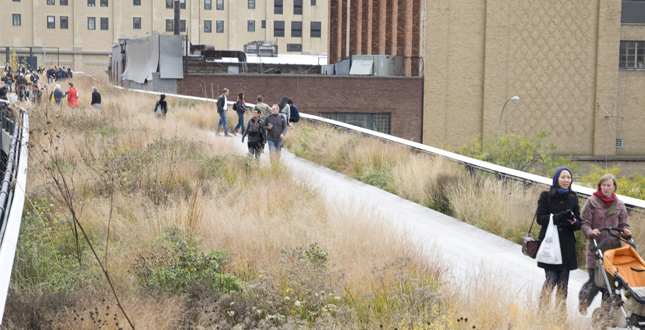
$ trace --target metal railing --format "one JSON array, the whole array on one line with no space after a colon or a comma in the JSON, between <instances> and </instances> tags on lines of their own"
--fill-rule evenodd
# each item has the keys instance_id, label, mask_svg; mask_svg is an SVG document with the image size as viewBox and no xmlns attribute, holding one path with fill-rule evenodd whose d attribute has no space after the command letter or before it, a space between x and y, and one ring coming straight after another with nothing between
<instances>
[{"instance_id":1,"label":"metal railing","mask_svg":"<svg viewBox=\"0 0 645 330\"><path fill-rule=\"evenodd\" d=\"M352 125L316 116L300 113L301 117L315 122L319 122L351 131L357 132L386 141L403 145L417 151L433 155L440 156L463 165L470 170L476 170L497 175L502 178L515 180L523 182L527 184L538 184L543 186L550 187L553 179L529 173L490 163L419 143ZM628 209L640 212L645 212L645 200L620 195L616 194L625 204ZM580 196L584 198L590 197L596 190L591 188L573 184L571 188Z\"/></svg>"},{"instance_id":2,"label":"metal railing","mask_svg":"<svg viewBox=\"0 0 645 330\"><path fill-rule=\"evenodd\" d=\"M18 114L21 120L15 120L13 111L0 111L0 125L11 137L10 147L7 156L6 166L3 178L0 184L0 328L1 328L5 305L13 266L24 205L28 157L28 137L29 117L24 108Z\"/></svg>"}]
</instances>

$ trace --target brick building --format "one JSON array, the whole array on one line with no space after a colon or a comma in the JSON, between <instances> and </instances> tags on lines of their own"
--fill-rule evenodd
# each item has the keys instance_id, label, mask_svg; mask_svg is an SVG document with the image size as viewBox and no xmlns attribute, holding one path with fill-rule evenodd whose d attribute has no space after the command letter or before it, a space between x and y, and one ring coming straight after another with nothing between
<instances>
[{"instance_id":1,"label":"brick building","mask_svg":"<svg viewBox=\"0 0 645 330\"><path fill-rule=\"evenodd\" d=\"M421 74L423 70L423 44L425 0L397 0L393 1L381 0L329 0L329 29L328 62L334 63L354 55L396 55L404 57L404 71L406 76L416 76Z\"/></svg>"}]
</instances>

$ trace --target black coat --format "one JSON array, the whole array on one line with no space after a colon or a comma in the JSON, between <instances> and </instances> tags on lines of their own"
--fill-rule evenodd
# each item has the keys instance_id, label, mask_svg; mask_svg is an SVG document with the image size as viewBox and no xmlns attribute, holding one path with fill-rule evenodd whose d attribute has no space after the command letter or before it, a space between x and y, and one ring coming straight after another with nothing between
<instances>
[{"instance_id":1,"label":"black coat","mask_svg":"<svg viewBox=\"0 0 645 330\"><path fill-rule=\"evenodd\" d=\"M557 194L549 197L549 191L543 191L538 201L537 216L537 223L542 226L539 235L539 240L542 241L545 235L549 222L550 214L554 214L554 224L557 225L563 262L562 265L556 265L546 264L538 262L538 267L548 270L558 271L567 270L574 270L578 268L576 253L576 239L573 233L581 228L580 211L579 203L576 195L572 194L563 195ZM560 212L568 210L573 211L576 222L573 226L565 219L561 219L556 215Z\"/></svg>"}]
</instances>

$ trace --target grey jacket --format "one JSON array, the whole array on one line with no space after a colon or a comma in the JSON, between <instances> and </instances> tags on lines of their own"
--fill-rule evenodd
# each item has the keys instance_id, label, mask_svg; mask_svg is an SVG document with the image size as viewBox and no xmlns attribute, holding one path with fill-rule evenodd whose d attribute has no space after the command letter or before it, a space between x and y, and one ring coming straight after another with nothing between
<instances>
[{"instance_id":1,"label":"grey jacket","mask_svg":"<svg viewBox=\"0 0 645 330\"><path fill-rule=\"evenodd\" d=\"M267 140L282 140L279 135L283 134L286 135L287 131L287 123L284 117L280 114L271 114L264 119L264 127L267 131ZM268 129L269 124L273 125L272 129Z\"/></svg>"}]
</instances>

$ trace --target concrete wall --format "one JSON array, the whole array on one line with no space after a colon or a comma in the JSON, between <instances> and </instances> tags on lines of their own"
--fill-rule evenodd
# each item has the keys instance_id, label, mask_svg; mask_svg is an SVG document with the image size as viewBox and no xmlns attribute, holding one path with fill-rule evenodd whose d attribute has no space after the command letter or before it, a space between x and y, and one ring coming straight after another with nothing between
<instances>
[{"instance_id":1,"label":"concrete wall","mask_svg":"<svg viewBox=\"0 0 645 330\"><path fill-rule=\"evenodd\" d=\"M247 102L254 103L257 95L263 95L265 103L271 104L278 103L283 95L288 95L303 113L318 115L323 112L386 113L391 113L391 135L415 141L421 141L422 94L423 88L423 79L416 77L356 77L293 75L247 75L217 74L208 75L188 74L184 79L178 81L178 94L217 98L224 87L230 90L230 98L234 100L239 91L245 91Z\"/></svg>"},{"instance_id":2,"label":"concrete wall","mask_svg":"<svg viewBox=\"0 0 645 330\"><path fill-rule=\"evenodd\" d=\"M599 105L612 110L614 104L636 124L643 121L642 110L645 100L637 90L642 90L645 72L627 72L618 70L620 40L629 34L634 35L630 40L645 40L645 26L621 28L621 2L608 0L520 1L501 0L440 0L426 2L424 116L424 143L436 146L459 146L473 139L497 134L501 110L506 100L516 94L521 100L518 104L508 103L502 118L501 134L518 133L532 135L545 130L548 135L547 142L556 144L558 154L592 156L645 154L645 145L636 129L625 126L621 132L626 141L633 141L628 149L616 150L614 137L608 128L606 116Z\"/></svg>"}]
</instances>

